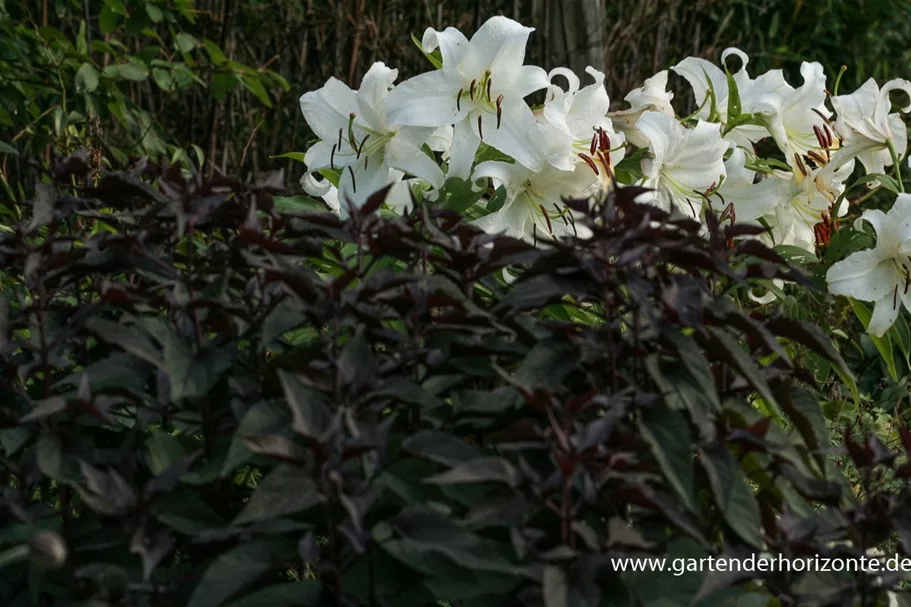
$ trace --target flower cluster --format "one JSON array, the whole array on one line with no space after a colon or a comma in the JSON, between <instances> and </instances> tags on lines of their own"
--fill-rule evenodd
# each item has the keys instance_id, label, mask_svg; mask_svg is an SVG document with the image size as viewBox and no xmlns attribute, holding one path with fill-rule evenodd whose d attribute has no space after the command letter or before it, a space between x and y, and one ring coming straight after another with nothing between
<instances>
[{"instance_id":1,"label":"flower cluster","mask_svg":"<svg viewBox=\"0 0 911 607\"><path fill-rule=\"evenodd\" d=\"M615 182L649 188L643 199L666 210L702 221L709 210L732 222L763 225L770 244L797 247L812 252L828 244L838 220L849 212L845 195L859 163L868 187L886 184L903 191L898 162L906 153L908 136L900 112L911 112L911 105L893 113L889 93L900 89L911 96L911 82L893 79L881 88L871 79L851 95L830 94L821 64L804 62L800 69L803 82L795 88L778 69L754 77L748 73L749 57L734 47L722 53L720 65L691 56L650 78L623 98L629 108L611 112L603 74L589 66L587 84L568 68L547 71L523 63L531 29L500 15L485 22L469 40L452 26L440 32L428 27L420 44L437 69L395 84L398 71L378 62L366 73L357 92L332 77L322 89L302 95L302 113L319 140L306 151L303 188L343 215L383 187L392 184L386 203L393 208L407 209L417 200L433 201L451 180L467 180L481 196L471 211L479 228L539 243L571 233L579 235L571 212L560 203L562 198L595 195ZM911 311L911 197L901 196L888 214L870 210L862 216L877 231L877 248L856 253L829 269L830 291L877 303L869 331L880 335L895 321L901 302ZM683 117L676 113L668 87L670 71L686 80L694 93L696 111ZM525 99L536 92L543 104L531 107ZM733 73L727 63L740 63Z\"/></svg>"}]
</instances>

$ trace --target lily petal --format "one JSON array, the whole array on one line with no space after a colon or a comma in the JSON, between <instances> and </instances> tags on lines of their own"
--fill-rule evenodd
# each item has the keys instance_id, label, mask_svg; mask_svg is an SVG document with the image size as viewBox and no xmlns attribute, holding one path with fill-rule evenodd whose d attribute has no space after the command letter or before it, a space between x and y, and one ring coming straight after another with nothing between
<instances>
[{"instance_id":1,"label":"lily petal","mask_svg":"<svg viewBox=\"0 0 911 607\"><path fill-rule=\"evenodd\" d=\"M857 251L844 260L838 262L829 269L826 275L829 290L832 294L849 296L862 301L877 301L887 296L891 298L894 287L900 277L892 262L876 249Z\"/></svg>"},{"instance_id":2,"label":"lily petal","mask_svg":"<svg viewBox=\"0 0 911 607\"><path fill-rule=\"evenodd\" d=\"M404 81L391 90L386 99L386 105L389 121L396 124L417 126L436 127L457 123L469 114L468 104L457 104L457 98L460 86L446 70L435 70L414 77Z\"/></svg>"}]
</instances>

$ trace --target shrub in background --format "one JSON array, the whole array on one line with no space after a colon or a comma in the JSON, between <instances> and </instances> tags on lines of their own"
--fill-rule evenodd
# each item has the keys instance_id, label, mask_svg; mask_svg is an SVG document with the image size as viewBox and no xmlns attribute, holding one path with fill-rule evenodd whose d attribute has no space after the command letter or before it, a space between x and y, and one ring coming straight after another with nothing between
<instances>
[{"instance_id":1,"label":"shrub in background","mask_svg":"<svg viewBox=\"0 0 911 607\"><path fill-rule=\"evenodd\" d=\"M312 209L303 199L282 197L280 174L245 184L222 176L211 180L140 160L124 171L94 175L84 152L58 163L54 185L40 185L28 218L0 238L0 262L7 270L0 307L0 467L3 475L0 588L4 604L167 605L454 605L606 605L777 600L782 604L838 603L853 598L872 606L898 578L889 575L781 573L739 575L618 571L617 557L743 555L758 551L791 556L859 555L896 538L908 542L906 464L875 438L847 447L860 476L860 498L854 498L828 454L828 435L811 375L800 368L809 351L827 359L851 380L838 354L813 326L738 308L727 295L757 278L801 279L759 241L731 241L752 227L720 225L709 214L707 238L698 224L633 201L639 190L625 187L598 201L567 201L594 237L539 246L479 232L446 206L421 206L403 217L380 214L384 191L347 219Z\"/></svg>"}]
</instances>

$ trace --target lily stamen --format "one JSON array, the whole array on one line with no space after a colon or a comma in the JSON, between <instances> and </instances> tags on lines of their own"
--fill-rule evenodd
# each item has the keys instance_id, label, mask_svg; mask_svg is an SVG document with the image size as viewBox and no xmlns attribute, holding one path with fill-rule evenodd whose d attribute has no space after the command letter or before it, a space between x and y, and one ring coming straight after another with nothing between
<instances>
[{"instance_id":1,"label":"lily stamen","mask_svg":"<svg viewBox=\"0 0 911 607\"><path fill-rule=\"evenodd\" d=\"M482 115L479 114L477 118L477 119L479 138L483 139L482 124Z\"/></svg>"},{"instance_id":2,"label":"lily stamen","mask_svg":"<svg viewBox=\"0 0 911 607\"><path fill-rule=\"evenodd\" d=\"M341 150L343 133L343 128L339 128L338 139L337 144L337 148Z\"/></svg>"},{"instance_id":3,"label":"lily stamen","mask_svg":"<svg viewBox=\"0 0 911 607\"><path fill-rule=\"evenodd\" d=\"M334 161L334 157L337 149L337 145L333 145L331 150L330 157L330 168L335 171Z\"/></svg>"},{"instance_id":4,"label":"lily stamen","mask_svg":"<svg viewBox=\"0 0 911 607\"><path fill-rule=\"evenodd\" d=\"M543 205L538 205L541 210L548 227L548 230L552 237L553 234L553 228L548 213Z\"/></svg>"},{"instance_id":5,"label":"lily stamen","mask_svg":"<svg viewBox=\"0 0 911 607\"><path fill-rule=\"evenodd\" d=\"M818 125L813 124L813 130L815 135L821 149L827 148L827 140L824 134Z\"/></svg>"},{"instance_id":6,"label":"lily stamen","mask_svg":"<svg viewBox=\"0 0 911 607\"><path fill-rule=\"evenodd\" d=\"M827 164L827 160L813 150L809 150L807 154L817 165L822 166Z\"/></svg>"},{"instance_id":7,"label":"lily stamen","mask_svg":"<svg viewBox=\"0 0 911 607\"><path fill-rule=\"evenodd\" d=\"M461 111L460 103L462 94L464 93L464 89L460 89L457 95L457 111Z\"/></svg>"},{"instance_id":8,"label":"lily stamen","mask_svg":"<svg viewBox=\"0 0 911 607\"><path fill-rule=\"evenodd\" d=\"M486 85L486 94L487 102L490 103L491 101L491 89L492 79L488 77Z\"/></svg>"},{"instance_id":9,"label":"lily stamen","mask_svg":"<svg viewBox=\"0 0 911 607\"><path fill-rule=\"evenodd\" d=\"M363 151L366 142L370 135L370 133L366 134L360 145L358 149L357 148L356 158L359 159Z\"/></svg>"},{"instance_id":10,"label":"lily stamen","mask_svg":"<svg viewBox=\"0 0 911 607\"><path fill-rule=\"evenodd\" d=\"M587 155L583 153L576 154L584 161L586 162L596 175L600 175L599 171L596 164L592 158Z\"/></svg>"},{"instance_id":11,"label":"lily stamen","mask_svg":"<svg viewBox=\"0 0 911 607\"><path fill-rule=\"evenodd\" d=\"M469 95L471 100L474 101L474 95L475 87L477 82L476 79L473 79L470 84L469 91Z\"/></svg>"},{"instance_id":12,"label":"lily stamen","mask_svg":"<svg viewBox=\"0 0 911 607\"><path fill-rule=\"evenodd\" d=\"M356 116L357 115L353 112L349 114L348 131L348 142L352 149L356 151L356 140L353 129L353 124Z\"/></svg>"},{"instance_id":13,"label":"lily stamen","mask_svg":"<svg viewBox=\"0 0 911 607\"><path fill-rule=\"evenodd\" d=\"M802 159L799 154L795 152L794 156L797 166L800 171L805 177L809 174L807 169Z\"/></svg>"},{"instance_id":14,"label":"lily stamen","mask_svg":"<svg viewBox=\"0 0 911 607\"><path fill-rule=\"evenodd\" d=\"M590 145L590 154L593 156L595 153L597 148L598 140L598 132L594 132L592 138Z\"/></svg>"},{"instance_id":15,"label":"lily stamen","mask_svg":"<svg viewBox=\"0 0 911 607\"><path fill-rule=\"evenodd\" d=\"M569 225L567 220L566 217L566 211L565 207L561 210L559 206L555 203L553 205L558 216L563 220L565 225Z\"/></svg>"},{"instance_id":16,"label":"lily stamen","mask_svg":"<svg viewBox=\"0 0 911 607\"><path fill-rule=\"evenodd\" d=\"M828 149L832 147L834 142L833 136L827 124L823 125L824 132L826 136L826 141L827 143L826 148Z\"/></svg>"},{"instance_id":17,"label":"lily stamen","mask_svg":"<svg viewBox=\"0 0 911 607\"><path fill-rule=\"evenodd\" d=\"M610 140L606 132L603 128L599 127L598 131L599 137L600 149L603 151L610 151Z\"/></svg>"},{"instance_id":18,"label":"lily stamen","mask_svg":"<svg viewBox=\"0 0 911 607\"><path fill-rule=\"evenodd\" d=\"M501 105L503 100L503 96L502 94L497 97L496 101L497 119L497 124L496 128L499 129L500 127L502 115L502 109Z\"/></svg>"},{"instance_id":19,"label":"lily stamen","mask_svg":"<svg viewBox=\"0 0 911 607\"><path fill-rule=\"evenodd\" d=\"M352 183L352 190L355 194L356 192L356 184L355 175L351 165L348 165L348 170L351 177Z\"/></svg>"}]
</instances>

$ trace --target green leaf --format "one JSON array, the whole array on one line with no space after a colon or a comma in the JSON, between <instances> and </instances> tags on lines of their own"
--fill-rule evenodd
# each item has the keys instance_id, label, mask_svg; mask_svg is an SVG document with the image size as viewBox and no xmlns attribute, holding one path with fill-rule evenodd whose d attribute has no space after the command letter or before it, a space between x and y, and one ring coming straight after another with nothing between
<instances>
[{"instance_id":1,"label":"green leaf","mask_svg":"<svg viewBox=\"0 0 911 607\"><path fill-rule=\"evenodd\" d=\"M210 91L214 98L218 100L224 99L227 93L235 88L239 82L238 77L233 73L215 73L212 77L210 84Z\"/></svg>"},{"instance_id":2,"label":"green leaf","mask_svg":"<svg viewBox=\"0 0 911 607\"><path fill-rule=\"evenodd\" d=\"M758 504L740 468L726 447L720 442L709 448L703 449L699 459L708 477L716 503L722 516L731 528L746 542L757 548L763 548L762 526Z\"/></svg>"},{"instance_id":3,"label":"green leaf","mask_svg":"<svg viewBox=\"0 0 911 607\"><path fill-rule=\"evenodd\" d=\"M129 62L120 64L119 74L121 78L133 81L142 81L146 79L149 73L146 67L133 62Z\"/></svg>"},{"instance_id":4,"label":"green leaf","mask_svg":"<svg viewBox=\"0 0 911 607\"><path fill-rule=\"evenodd\" d=\"M240 77L241 84L267 107L272 108L272 102L268 93L262 83L261 79L256 74L241 74Z\"/></svg>"},{"instance_id":5,"label":"green leaf","mask_svg":"<svg viewBox=\"0 0 911 607\"><path fill-rule=\"evenodd\" d=\"M181 32L175 36L174 45L178 51L185 54L190 52L196 47L196 40L191 35Z\"/></svg>"},{"instance_id":6,"label":"green leaf","mask_svg":"<svg viewBox=\"0 0 911 607\"><path fill-rule=\"evenodd\" d=\"M11 145L1 140L0 141L0 154L8 154L19 155L18 151Z\"/></svg>"},{"instance_id":7,"label":"green leaf","mask_svg":"<svg viewBox=\"0 0 911 607\"><path fill-rule=\"evenodd\" d=\"M436 69L441 69L443 64L441 52L438 49L430 53L424 51L421 41L412 33L411 36L412 41L422 53Z\"/></svg>"},{"instance_id":8,"label":"green leaf","mask_svg":"<svg viewBox=\"0 0 911 607\"><path fill-rule=\"evenodd\" d=\"M493 196L489 198L486 208L489 213L493 213L502 209L506 201L507 193L505 186L500 186L495 191Z\"/></svg>"},{"instance_id":9,"label":"green leaf","mask_svg":"<svg viewBox=\"0 0 911 607\"><path fill-rule=\"evenodd\" d=\"M647 442L669 485L687 508L692 512L696 512L695 487L691 450L692 440L688 423L682 414L672 410L662 403L643 411L639 424L643 439Z\"/></svg>"},{"instance_id":10,"label":"green leaf","mask_svg":"<svg viewBox=\"0 0 911 607\"><path fill-rule=\"evenodd\" d=\"M738 85L725 64L725 73L728 86L728 96L727 119L729 123L737 119L741 116L742 110L741 100ZM730 131L730 126L726 128Z\"/></svg>"},{"instance_id":11,"label":"green leaf","mask_svg":"<svg viewBox=\"0 0 911 607\"><path fill-rule=\"evenodd\" d=\"M99 82L99 75L94 66L90 63L86 62L79 69L76 74L75 80L75 84L77 92L91 93L97 89Z\"/></svg>"},{"instance_id":12,"label":"green leaf","mask_svg":"<svg viewBox=\"0 0 911 607\"><path fill-rule=\"evenodd\" d=\"M107 6L103 6L98 16L99 28L102 34L110 34L114 32L117 27L118 22L120 18L118 15Z\"/></svg>"},{"instance_id":13,"label":"green leaf","mask_svg":"<svg viewBox=\"0 0 911 607\"><path fill-rule=\"evenodd\" d=\"M87 27L86 23L83 19L80 23L79 29L76 38L76 52L80 55L85 55L88 53L87 34L86 35Z\"/></svg>"},{"instance_id":14,"label":"green leaf","mask_svg":"<svg viewBox=\"0 0 911 607\"><path fill-rule=\"evenodd\" d=\"M164 19L164 14L161 8L156 5L150 3L146 3L145 9L148 16L150 20L154 23L159 23Z\"/></svg>"},{"instance_id":15,"label":"green leaf","mask_svg":"<svg viewBox=\"0 0 911 607\"><path fill-rule=\"evenodd\" d=\"M278 155L270 156L271 159L277 159L288 158L294 160L298 162L304 163L305 153L303 152L289 152Z\"/></svg>"},{"instance_id":16,"label":"green leaf","mask_svg":"<svg viewBox=\"0 0 911 607\"><path fill-rule=\"evenodd\" d=\"M170 70L159 68L157 67L152 69L152 75L153 79L160 89L166 92L173 92L176 88L175 83Z\"/></svg>"},{"instance_id":17,"label":"green leaf","mask_svg":"<svg viewBox=\"0 0 911 607\"><path fill-rule=\"evenodd\" d=\"M124 0L104 0L104 5L114 13L118 15L125 16L129 16L129 14L123 1Z\"/></svg>"},{"instance_id":18,"label":"green leaf","mask_svg":"<svg viewBox=\"0 0 911 607\"><path fill-rule=\"evenodd\" d=\"M216 607L223 604L225 600L232 596L274 568L276 564L293 557L293 551L278 539L256 539L238 546L218 556L206 570L195 589L188 603L188 607Z\"/></svg>"},{"instance_id":19,"label":"green leaf","mask_svg":"<svg viewBox=\"0 0 911 607\"><path fill-rule=\"evenodd\" d=\"M207 39L203 43L213 63L219 65L227 63L228 59L217 45L213 42Z\"/></svg>"},{"instance_id":20,"label":"green leaf","mask_svg":"<svg viewBox=\"0 0 911 607\"><path fill-rule=\"evenodd\" d=\"M897 318L895 323L889 332L890 336L899 347L905 358L906 365L911 369L911 331L905 317L904 313L900 313Z\"/></svg>"},{"instance_id":21,"label":"green leaf","mask_svg":"<svg viewBox=\"0 0 911 607\"><path fill-rule=\"evenodd\" d=\"M888 372L893 381L898 381L898 374L894 356L894 351L889 331L881 337L878 337L868 334L868 336L880 354L886 364ZM853 311L866 330L869 325L872 315L871 311L862 303L852 298L851 303Z\"/></svg>"},{"instance_id":22,"label":"green leaf","mask_svg":"<svg viewBox=\"0 0 911 607\"><path fill-rule=\"evenodd\" d=\"M128 63L113 64L106 66L103 71L104 76L114 79L118 79L134 81L143 81L148 75L148 70L134 63L126 62Z\"/></svg>"},{"instance_id":23,"label":"green leaf","mask_svg":"<svg viewBox=\"0 0 911 607\"><path fill-rule=\"evenodd\" d=\"M444 207L463 214L467 209L480 200L485 191L475 191L472 189L471 182L457 177L450 177L446 181L441 189L441 195L440 199Z\"/></svg>"},{"instance_id":24,"label":"green leaf","mask_svg":"<svg viewBox=\"0 0 911 607\"><path fill-rule=\"evenodd\" d=\"M248 503L232 523L237 525L294 514L304 511L322 502L324 498L319 494L315 481L302 469L281 463L267 476L262 480Z\"/></svg>"}]
</instances>

